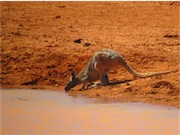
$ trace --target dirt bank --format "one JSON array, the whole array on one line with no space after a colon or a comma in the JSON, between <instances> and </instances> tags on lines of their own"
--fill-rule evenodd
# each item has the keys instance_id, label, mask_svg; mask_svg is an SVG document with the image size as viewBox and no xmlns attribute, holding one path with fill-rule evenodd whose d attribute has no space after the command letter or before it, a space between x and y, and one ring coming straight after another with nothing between
<instances>
[{"instance_id":1,"label":"dirt bank","mask_svg":"<svg viewBox=\"0 0 180 135\"><path fill-rule=\"evenodd\" d=\"M179 69L179 41L180 37L179 33L179 2L1 2L1 73L0 77L1 81L1 87L6 88L47 88L60 90L64 87L69 76L69 72L74 69L79 72L94 52L103 48L108 48L113 49L120 53L134 69L140 72L171 70ZM118 69L113 70L109 73L110 81L115 82L124 81L124 83L102 87L95 88L85 91L78 91L78 87L73 89L69 94L77 95L78 94L93 97L105 98L111 100L124 102L137 101L174 106L179 107L180 72L172 73L164 75L142 79L134 79L133 76L123 69L119 67ZM78 39L84 39L79 43L73 42Z\"/></svg>"}]
</instances>

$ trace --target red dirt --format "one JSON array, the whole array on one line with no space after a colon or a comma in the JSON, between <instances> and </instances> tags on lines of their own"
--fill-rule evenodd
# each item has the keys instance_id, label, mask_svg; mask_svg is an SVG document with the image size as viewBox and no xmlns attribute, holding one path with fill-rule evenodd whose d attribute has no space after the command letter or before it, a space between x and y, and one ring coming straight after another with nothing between
<instances>
[{"instance_id":1,"label":"red dirt","mask_svg":"<svg viewBox=\"0 0 180 135\"><path fill-rule=\"evenodd\" d=\"M69 77L69 72L74 69L79 72L94 52L103 48L108 48L113 49L120 53L134 69L140 72L160 71L169 70L175 70L179 69L179 41L180 37L179 33L179 2L1 2L1 76L1 88L38 88L47 89L47 88L59 90L64 87ZM115 82L123 80L132 80L132 81L104 87L99 87L84 91L79 91L77 86L68 94L77 95L84 95L90 97L99 97L114 101L127 102L145 102L179 107L180 72L177 72L159 76L140 79L134 79L132 75L123 69L119 67L109 73L110 82ZM73 41L80 38L83 39L80 44ZM90 46L82 46L86 43L90 43Z\"/></svg>"}]
</instances>

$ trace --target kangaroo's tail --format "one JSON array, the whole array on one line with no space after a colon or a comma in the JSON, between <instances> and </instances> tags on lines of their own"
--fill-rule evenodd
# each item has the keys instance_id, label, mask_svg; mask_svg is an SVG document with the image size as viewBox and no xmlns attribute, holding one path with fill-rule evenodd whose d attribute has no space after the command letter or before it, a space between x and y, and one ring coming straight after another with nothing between
<instances>
[{"instance_id":1,"label":"kangaroo's tail","mask_svg":"<svg viewBox=\"0 0 180 135\"><path fill-rule=\"evenodd\" d=\"M122 66L127 70L133 75L137 77L141 77L142 78L154 76L166 74L173 72L176 72L180 70L170 70L159 72L152 72L144 73L140 73L136 71L129 65L124 61L123 60L123 64L121 60L121 62Z\"/></svg>"}]
</instances>

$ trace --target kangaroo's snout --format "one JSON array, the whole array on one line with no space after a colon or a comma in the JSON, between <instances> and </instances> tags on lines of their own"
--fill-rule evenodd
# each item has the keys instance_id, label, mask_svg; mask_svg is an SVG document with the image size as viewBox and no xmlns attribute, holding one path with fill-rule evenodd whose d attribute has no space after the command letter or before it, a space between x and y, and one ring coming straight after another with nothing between
<instances>
[{"instance_id":1,"label":"kangaroo's snout","mask_svg":"<svg viewBox=\"0 0 180 135\"><path fill-rule=\"evenodd\" d=\"M68 92L72 87L72 82L68 82L65 88L65 91Z\"/></svg>"},{"instance_id":2,"label":"kangaroo's snout","mask_svg":"<svg viewBox=\"0 0 180 135\"><path fill-rule=\"evenodd\" d=\"M64 90L67 92L71 89L68 88L66 86Z\"/></svg>"}]
</instances>

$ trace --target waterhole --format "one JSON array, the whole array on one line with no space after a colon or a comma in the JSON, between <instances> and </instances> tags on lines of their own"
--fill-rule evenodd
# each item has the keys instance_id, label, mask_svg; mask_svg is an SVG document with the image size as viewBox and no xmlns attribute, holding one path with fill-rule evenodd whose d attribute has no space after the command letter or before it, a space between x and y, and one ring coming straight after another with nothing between
<instances>
[{"instance_id":1,"label":"waterhole","mask_svg":"<svg viewBox=\"0 0 180 135\"><path fill-rule=\"evenodd\" d=\"M41 135L45 134L52 135L91 135L106 134L110 135L115 134L120 135L129 134L134 135L145 134L151 134L156 135L163 134L178 134L178 124L180 124L180 120L179 113L180 109L169 107L139 103L115 103L104 101L98 99L86 98L80 96L78 97L69 96L68 94L62 91L36 90L17 90L1 90L1 98L2 102L1 107L2 109L1 114L2 134L15 135Z\"/></svg>"}]
</instances>

